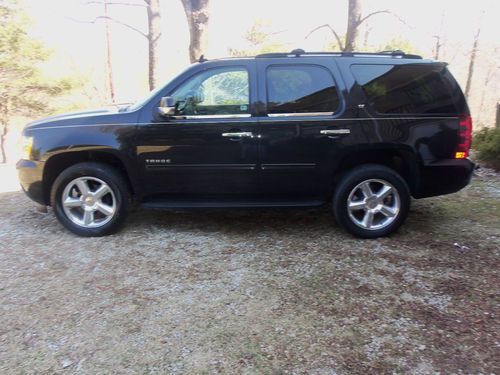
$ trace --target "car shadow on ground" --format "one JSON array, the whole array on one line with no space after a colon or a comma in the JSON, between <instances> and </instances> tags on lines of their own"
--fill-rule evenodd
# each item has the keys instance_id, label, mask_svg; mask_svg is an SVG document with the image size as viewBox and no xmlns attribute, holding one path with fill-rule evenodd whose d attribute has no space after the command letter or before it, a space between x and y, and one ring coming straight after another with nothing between
<instances>
[{"instance_id":1,"label":"car shadow on ground","mask_svg":"<svg viewBox=\"0 0 500 375\"><path fill-rule=\"evenodd\" d=\"M194 233L214 233L218 232L228 235L250 235L255 236L267 234L274 234L308 236L312 239L316 236L328 234L353 239L336 222L333 214L329 205L326 204L320 207L312 208L232 208L210 209L170 209L166 210L144 209L136 209L131 211L122 231L116 234L134 232L134 234L165 230ZM410 232L419 231L430 232L446 222L446 216L442 209L432 201L426 200L414 200L407 221L394 236L406 235ZM37 212L34 204L21 192L0 193L0 202L3 207L11 206L19 207L22 213L20 205L25 206L31 214L27 215L20 215L13 219L19 221L19 225L29 230L40 225L46 227L51 225L50 231L59 231L68 233L57 221L51 208L46 215Z\"/></svg>"},{"instance_id":2,"label":"car shadow on ground","mask_svg":"<svg viewBox=\"0 0 500 375\"><path fill-rule=\"evenodd\" d=\"M258 233L273 231L315 229L320 230L337 230L338 228L333 215L326 206L318 208L261 208L209 209L169 210L139 210L132 212L126 226L131 227L143 226L160 228L195 229L206 231L224 230L229 232Z\"/></svg>"},{"instance_id":3,"label":"car shadow on ground","mask_svg":"<svg viewBox=\"0 0 500 375\"><path fill-rule=\"evenodd\" d=\"M324 234L328 233L351 238L337 223L329 205L313 208L243 208L167 210L137 209L131 213L124 230L170 229L206 232L212 233L218 231L228 234L240 234L253 235L279 233L300 234L313 236L319 233ZM429 231L436 228L443 219L442 212L433 208L428 202L414 201L406 223L399 232L409 232L414 227L421 231Z\"/></svg>"}]
</instances>

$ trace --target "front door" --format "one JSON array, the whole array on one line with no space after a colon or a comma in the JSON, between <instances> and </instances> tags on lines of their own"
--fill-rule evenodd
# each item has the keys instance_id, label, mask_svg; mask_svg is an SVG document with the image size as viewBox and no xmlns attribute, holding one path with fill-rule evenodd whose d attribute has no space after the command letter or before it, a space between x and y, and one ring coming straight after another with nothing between
<instances>
[{"instance_id":1,"label":"front door","mask_svg":"<svg viewBox=\"0 0 500 375\"><path fill-rule=\"evenodd\" d=\"M228 64L212 68L209 63L204 63L179 85L163 95L173 96L177 108L175 116L163 117L153 110L151 120L138 126L137 150L146 196L167 195L202 197L230 196L234 197L253 192L258 188L258 122L252 115L252 100L255 71L253 60L235 65Z\"/></svg>"}]
</instances>

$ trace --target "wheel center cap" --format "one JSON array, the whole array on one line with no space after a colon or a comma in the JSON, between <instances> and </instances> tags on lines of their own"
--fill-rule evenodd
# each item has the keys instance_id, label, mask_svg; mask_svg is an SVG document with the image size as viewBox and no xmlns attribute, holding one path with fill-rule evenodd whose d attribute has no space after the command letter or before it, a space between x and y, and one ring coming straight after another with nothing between
<instances>
[{"instance_id":1,"label":"wheel center cap","mask_svg":"<svg viewBox=\"0 0 500 375\"><path fill-rule=\"evenodd\" d=\"M91 197L89 196L84 199L84 203L89 206L93 206L94 204L94 199Z\"/></svg>"},{"instance_id":2,"label":"wheel center cap","mask_svg":"<svg viewBox=\"0 0 500 375\"><path fill-rule=\"evenodd\" d=\"M366 203L368 208L371 209L372 209L376 208L378 204L377 200L373 198L369 198Z\"/></svg>"}]
</instances>

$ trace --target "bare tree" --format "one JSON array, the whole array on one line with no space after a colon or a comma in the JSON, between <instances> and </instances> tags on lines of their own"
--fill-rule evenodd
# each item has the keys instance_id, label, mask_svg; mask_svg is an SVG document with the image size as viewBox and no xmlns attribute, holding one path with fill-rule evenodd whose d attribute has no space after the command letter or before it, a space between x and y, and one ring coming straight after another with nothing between
<instances>
[{"instance_id":1,"label":"bare tree","mask_svg":"<svg viewBox=\"0 0 500 375\"><path fill-rule=\"evenodd\" d=\"M148 41L149 61L148 69L149 85L150 90L153 90L156 86L158 82L159 50L159 43L161 36L161 21L159 0L145 0L148 6L147 8L148 16L148 32L147 37Z\"/></svg>"},{"instance_id":2,"label":"bare tree","mask_svg":"<svg viewBox=\"0 0 500 375\"><path fill-rule=\"evenodd\" d=\"M326 28L330 30L334 36L340 50L344 52L352 52L356 50L360 31L360 26L371 17L380 14L390 14L396 17L402 23L407 24L400 17L388 10L383 10L375 11L363 16L362 11L362 6L363 0L348 0L348 20L347 29L345 35L345 40L344 42L335 29L329 24L325 24L317 27L310 32L306 37L306 39L313 33L319 29Z\"/></svg>"},{"instance_id":3,"label":"bare tree","mask_svg":"<svg viewBox=\"0 0 500 375\"><path fill-rule=\"evenodd\" d=\"M433 35L433 37L435 40L434 55L434 59L439 61L441 49L443 47L444 43L443 30L444 26L445 12L443 11L441 15L441 19L439 29L437 34Z\"/></svg>"},{"instance_id":4,"label":"bare tree","mask_svg":"<svg viewBox=\"0 0 500 375\"><path fill-rule=\"evenodd\" d=\"M500 67L498 64L496 59L498 55L498 50L496 47L491 54L493 57L488 68L484 77L483 84L481 88L482 89L480 102L479 109L477 112L477 122L479 123L481 122L481 118L484 112L484 108L485 104L486 94L490 92L489 87L492 82L497 74Z\"/></svg>"},{"instance_id":5,"label":"bare tree","mask_svg":"<svg viewBox=\"0 0 500 375\"><path fill-rule=\"evenodd\" d=\"M95 18L90 21L73 20L77 22L90 23L95 23L100 20L104 20L106 22L111 21L129 29L139 34L147 39L148 43L148 55L149 59L148 68L148 77L150 90L154 89L158 81L158 71L159 43L161 36L161 16L159 0L138 0L138 2L116 1L102 0L100 1L87 1L87 4L95 4L104 6L104 14ZM110 5L141 7L147 10L148 28L147 33L134 26L109 16L108 9ZM110 56L111 45L109 35L108 27L106 24L106 29L108 44L108 61L110 61ZM108 73L110 70L110 65L108 65ZM110 96L114 97L114 93Z\"/></svg>"},{"instance_id":6,"label":"bare tree","mask_svg":"<svg viewBox=\"0 0 500 375\"><path fill-rule=\"evenodd\" d=\"M109 21L108 16L109 18L108 7L108 0L103 0L103 5L104 5L103 9L105 18L104 22L105 22L106 46L106 55L107 77L107 82L110 98L112 103L115 104L115 92L113 75L112 64L111 43L111 39L109 27Z\"/></svg>"},{"instance_id":7,"label":"bare tree","mask_svg":"<svg viewBox=\"0 0 500 375\"><path fill-rule=\"evenodd\" d=\"M474 67L478 49L479 38L481 30L481 26L480 28L479 26L474 36L474 40L470 58L468 71L465 90L465 95L468 100L469 98L472 84L472 80L474 72Z\"/></svg>"},{"instance_id":8,"label":"bare tree","mask_svg":"<svg viewBox=\"0 0 500 375\"><path fill-rule=\"evenodd\" d=\"M205 51L207 42L207 33L209 17L209 0L181 0L184 7L189 29L190 36L189 55L190 60L192 63L198 60Z\"/></svg>"}]
</instances>

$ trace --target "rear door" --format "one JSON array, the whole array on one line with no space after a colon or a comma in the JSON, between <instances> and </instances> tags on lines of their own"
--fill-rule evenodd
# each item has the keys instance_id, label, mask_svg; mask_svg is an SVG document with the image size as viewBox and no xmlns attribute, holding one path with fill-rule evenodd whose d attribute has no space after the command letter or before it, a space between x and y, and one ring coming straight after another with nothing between
<instances>
[{"instance_id":1,"label":"rear door","mask_svg":"<svg viewBox=\"0 0 500 375\"><path fill-rule=\"evenodd\" d=\"M341 149L349 142L351 128L356 119L341 118L345 106L343 96L344 86L339 76L334 60L329 58L314 59L306 57L293 58L257 58L259 90L259 97L264 104L260 119L260 144L259 155L261 166L260 186L264 193L270 195L288 196L298 198L325 197L331 187L332 167Z\"/></svg>"}]
</instances>

